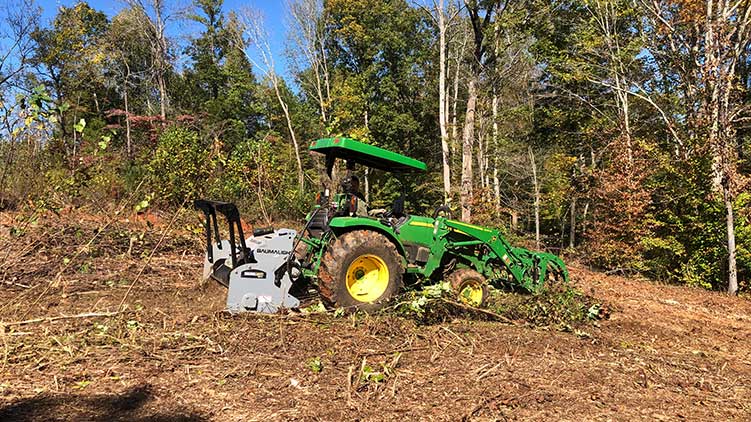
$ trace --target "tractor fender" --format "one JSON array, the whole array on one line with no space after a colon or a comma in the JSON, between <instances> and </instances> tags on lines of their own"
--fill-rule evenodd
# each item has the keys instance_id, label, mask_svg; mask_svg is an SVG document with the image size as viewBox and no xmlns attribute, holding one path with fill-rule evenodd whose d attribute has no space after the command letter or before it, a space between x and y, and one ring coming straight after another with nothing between
<instances>
[{"instance_id":1,"label":"tractor fender","mask_svg":"<svg viewBox=\"0 0 751 422\"><path fill-rule=\"evenodd\" d=\"M406 259L406 250L404 246L399 240L396 235L390 227L383 224L379 221L375 219L362 217L348 217L344 218L334 218L329 223L329 227L337 237L345 233L356 230L372 230L382 234L390 240L396 247L400 255Z\"/></svg>"}]
</instances>

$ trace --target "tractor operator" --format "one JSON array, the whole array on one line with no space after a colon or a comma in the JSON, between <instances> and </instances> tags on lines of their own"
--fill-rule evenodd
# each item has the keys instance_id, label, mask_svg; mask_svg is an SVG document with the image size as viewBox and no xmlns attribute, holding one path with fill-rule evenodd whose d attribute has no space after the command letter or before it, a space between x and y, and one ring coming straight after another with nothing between
<instances>
[{"instance_id":1,"label":"tractor operator","mask_svg":"<svg viewBox=\"0 0 751 422\"><path fill-rule=\"evenodd\" d=\"M359 179L356 175L352 175L349 182L349 193L353 195L358 198L357 205L356 215L361 216L368 216L367 205L368 205L363 195L360 191L359 187Z\"/></svg>"}]
</instances>

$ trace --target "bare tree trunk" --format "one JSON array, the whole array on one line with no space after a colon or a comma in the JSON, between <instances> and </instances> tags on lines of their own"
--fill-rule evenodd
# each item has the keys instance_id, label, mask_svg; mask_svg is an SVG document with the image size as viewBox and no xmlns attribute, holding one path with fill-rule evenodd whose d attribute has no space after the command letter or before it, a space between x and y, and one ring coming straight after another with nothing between
<instances>
[{"instance_id":1,"label":"bare tree trunk","mask_svg":"<svg viewBox=\"0 0 751 422\"><path fill-rule=\"evenodd\" d=\"M364 173L364 184L365 192L364 194L366 203L369 202L369 191L370 187L369 182L369 167L366 167ZM369 131L369 113L366 107L364 118L365 128L368 133Z\"/></svg>"},{"instance_id":2,"label":"bare tree trunk","mask_svg":"<svg viewBox=\"0 0 751 422\"><path fill-rule=\"evenodd\" d=\"M160 94L160 116L162 120L166 120L167 94L166 88L166 84L164 79L164 75L160 70L157 76L157 80Z\"/></svg>"},{"instance_id":3,"label":"bare tree trunk","mask_svg":"<svg viewBox=\"0 0 751 422\"><path fill-rule=\"evenodd\" d=\"M586 225L587 220L588 212L590 204L589 202L586 202L585 205L582 215L582 220L581 233L583 238L586 238L587 224Z\"/></svg>"},{"instance_id":4,"label":"bare tree trunk","mask_svg":"<svg viewBox=\"0 0 751 422\"><path fill-rule=\"evenodd\" d=\"M478 121L477 128L476 142L477 146L477 169L479 170L480 186L483 190L486 188L485 165L485 151L486 137L483 118L484 114L479 106L475 114Z\"/></svg>"},{"instance_id":5,"label":"bare tree trunk","mask_svg":"<svg viewBox=\"0 0 751 422\"><path fill-rule=\"evenodd\" d=\"M463 31L461 47L455 59L455 69L453 81L452 115L451 131L452 129L451 137L452 143L455 147L455 143L458 138L458 112L457 112L459 97L459 86L461 65L468 41L468 32L465 27Z\"/></svg>"},{"instance_id":6,"label":"bare tree trunk","mask_svg":"<svg viewBox=\"0 0 751 422\"><path fill-rule=\"evenodd\" d=\"M292 123L292 121L287 104L282 97L279 88L279 84L275 74L272 78L272 82L276 95L284 114L287 125L292 141L297 165L298 179L298 188L300 193L302 193L304 189L304 176L298 142L296 136Z\"/></svg>"},{"instance_id":7,"label":"bare tree trunk","mask_svg":"<svg viewBox=\"0 0 751 422\"><path fill-rule=\"evenodd\" d=\"M165 36L165 23L162 18L163 6L163 0L153 0L153 6L156 18L154 23L156 27L156 40L158 47L158 56L157 79L160 95L160 115L163 121L166 119L166 112L168 99L165 79L167 47Z\"/></svg>"},{"instance_id":8,"label":"bare tree trunk","mask_svg":"<svg viewBox=\"0 0 751 422\"><path fill-rule=\"evenodd\" d=\"M575 244L576 220L576 213L577 197L574 195L571 200L571 202L569 211L570 215L569 242L569 248L574 248Z\"/></svg>"},{"instance_id":9,"label":"bare tree trunk","mask_svg":"<svg viewBox=\"0 0 751 422\"><path fill-rule=\"evenodd\" d=\"M444 196L444 201L447 205L450 201L451 183L450 172L448 126L446 87L446 34L447 26L446 17L444 9L444 0L440 0L437 7L439 36L439 122L441 137L441 143L443 174Z\"/></svg>"},{"instance_id":10,"label":"bare tree trunk","mask_svg":"<svg viewBox=\"0 0 751 422\"><path fill-rule=\"evenodd\" d=\"M733 202L730 197L729 192L726 192L725 197L726 216L727 238L728 260L728 293L731 295L736 295L738 291L737 269L736 260L736 247L734 225L734 221Z\"/></svg>"},{"instance_id":11,"label":"bare tree trunk","mask_svg":"<svg viewBox=\"0 0 751 422\"><path fill-rule=\"evenodd\" d=\"M241 16L246 26L247 35L255 45L263 63L263 66L259 66L252 55L245 51L245 40L240 36L237 44L239 49L245 54L247 59L257 68L261 70L269 79L271 83L278 101L283 111L292 142L294 150L297 167L298 179L298 189L301 194L304 189L304 175L299 146L288 106L281 94L279 77L276 73L273 54L269 42L269 37L263 25L263 21L262 17L258 12L251 9L246 9L242 12Z\"/></svg>"},{"instance_id":12,"label":"bare tree trunk","mask_svg":"<svg viewBox=\"0 0 751 422\"><path fill-rule=\"evenodd\" d=\"M127 81L124 87L124 100L125 114L126 136L126 147L128 159L131 160L133 157L132 150L131 131L130 114L129 107L128 94Z\"/></svg>"},{"instance_id":13,"label":"bare tree trunk","mask_svg":"<svg viewBox=\"0 0 751 422\"><path fill-rule=\"evenodd\" d=\"M493 132L492 144L493 156L493 180L494 202L496 211L500 212L500 183L498 175L498 155L497 151L499 139L498 110L499 100L495 86L493 90L492 106Z\"/></svg>"},{"instance_id":14,"label":"bare tree trunk","mask_svg":"<svg viewBox=\"0 0 751 422\"><path fill-rule=\"evenodd\" d=\"M130 76L130 67L125 58L123 56L123 61L126 68L126 74L124 80L123 89L123 93L125 112L126 136L126 148L128 159L132 160L133 156L132 151L131 128L129 105L128 88L128 83Z\"/></svg>"},{"instance_id":15,"label":"bare tree trunk","mask_svg":"<svg viewBox=\"0 0 751 422\"><path fill-rule=\"evenodd\" d=\"M472 152L474 140L474 134L476 103L477 99L476 84L476 75L472 75L468 82L468 95L463 133L462 152L461 198L462 221L471 222L471 204L473 189L473 177L472 164L473 156Z\"/></svg>"},{"instance_id":16,"label":"bare tree trunk","mask_svg":"<svg viewBox=\"0 0 751 422\"><path fill-rule=\"evenodd\" d=\"M540 192L538 180L537 175L535 157L533 151L530 146L528 150L531 164L532 174L533 178L534 198L535 231L535 237L536 249L540 250Z\"/></svg>"}]
</instances>

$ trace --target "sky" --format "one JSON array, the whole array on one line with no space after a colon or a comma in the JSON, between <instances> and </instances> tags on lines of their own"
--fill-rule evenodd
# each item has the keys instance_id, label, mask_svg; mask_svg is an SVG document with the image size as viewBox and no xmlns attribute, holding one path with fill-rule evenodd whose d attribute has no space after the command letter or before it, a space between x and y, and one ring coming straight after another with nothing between
<instances>
[{"instance_id":1,"label":"sky","mask_svg":"<svg viewBox=\"0 0 751 422\"><path fill-rule=\"evenodd\" d=\"M261 12L265 19L265 26L269 36L277 73L285 77L288 77L288 68L284 54L286 29L287 23L285 19L285 0L225 0L223 6L225 15L230 11L249 7ZM65 6L69 7L76 4L80 0L37 0L36 2L42 9L42 24L50 25L60 6ZM177 40L181 44L185 44L190 34L197 34L195 24L173 20L168 27L168 36ZM104 12L110 19L124 7L124 2L120 1L94 0L89 0L88 3L92 8ZM185 9L191 6L191 0L166 0L167 4L174 9Z\"/></svg>"}]
</instances>

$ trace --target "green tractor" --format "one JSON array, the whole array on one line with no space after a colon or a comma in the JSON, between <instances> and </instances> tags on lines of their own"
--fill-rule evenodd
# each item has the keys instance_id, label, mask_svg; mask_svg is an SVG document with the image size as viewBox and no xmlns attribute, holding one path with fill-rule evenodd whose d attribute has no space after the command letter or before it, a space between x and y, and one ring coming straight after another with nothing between
<instances>
[{"instance_id":1,"label":"green tractor","mask_svg":"<svg viewBox=\"0 0 751 422\"><path fill-rule=\"evenodd\" d=\"M307 216L305 225L300 234L290 229L256 229L250 238L244 239L238 210L233 204L202 200L194 203L206 216L206 257L203 274L230 288L226 305L231 312L255 311L276 312L281 308L299 307L299 301L290 291L304 291L303 286L315 285L323 301L330 307L373 311L381 308L402 289L403 283L433 283L443 280L448 281L459 299L474 306L482 306L487 299L489 282L498 287L520 288L534 293L549 281L568 282L568 271L562 260L554 255L511 246L498 230L452 220L448 206L439 206L432 217L411 215L404 207L404 192L388 210L367 210L352 171L359 165L392 173L399 177L427 170L424 162L348 138L338 137L316 140L309 146L310 151L324 154L329 177L337 159L345 160L347 169L340 192L333 194L327 190L318 194L315 207ZM221 240L218 232L217 213L224 215L229 223L229 240Z\"/></svg>"}]
</instances>

